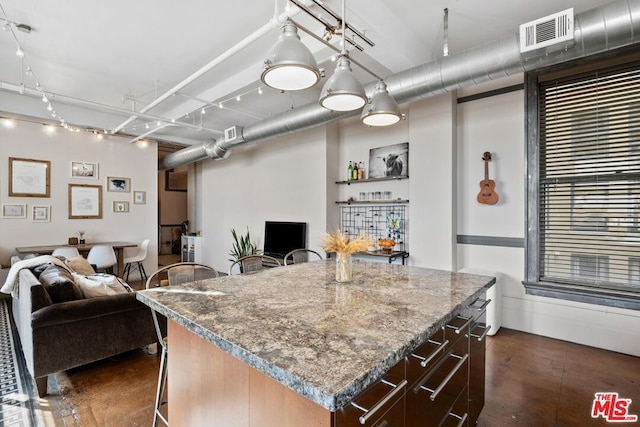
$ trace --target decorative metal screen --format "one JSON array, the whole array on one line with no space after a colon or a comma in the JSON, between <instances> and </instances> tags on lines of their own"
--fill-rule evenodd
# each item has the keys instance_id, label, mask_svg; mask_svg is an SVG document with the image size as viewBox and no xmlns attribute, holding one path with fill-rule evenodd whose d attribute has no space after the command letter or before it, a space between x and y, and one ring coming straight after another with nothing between
<instances>
[{"instance_id":1,"label":"decorative metal screen","mask_svg":"<svg viewBox=\"0 0 640 427\"><path fill-rule=\"evenodd\" d=\"M350 205L341 207L341 228L350 239L362 232L375 241L381 238L393 238L396 242L395 250L408 250L407 233L408 210L406 205Z\"/></svg>"}]
</instances>

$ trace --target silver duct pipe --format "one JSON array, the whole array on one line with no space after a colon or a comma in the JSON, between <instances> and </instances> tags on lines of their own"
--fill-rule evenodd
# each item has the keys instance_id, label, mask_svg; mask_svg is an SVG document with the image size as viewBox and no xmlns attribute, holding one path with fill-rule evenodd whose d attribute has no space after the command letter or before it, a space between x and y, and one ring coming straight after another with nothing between
<instances>
[{"instance_id":1,"label":"silver duct pipe","mask_svg":"<svg viewBox=\"0 0 640 427\"><path fill-rule=\"evenodd\" d=\"M473 85L619 48L640 42L640 0L619 0L576 15L574 19L574 44L561 51L553 52L543 49L524 56L519 52L519 35L504 38L389 76L385 79L389 92L399 104L413 101ZM325 124L361 113L358 111L337 113L327 110L317 102L313 102L285 112L244 128L242 137L232 143L217 142L203 151L189 147L167 156L158 164L161 170L205 159L207 156L216 159L228 155L230 150L240 145L264 140ZM373 81L364 88L370 94L376 85Z\"/></svg>"}]
</instances>

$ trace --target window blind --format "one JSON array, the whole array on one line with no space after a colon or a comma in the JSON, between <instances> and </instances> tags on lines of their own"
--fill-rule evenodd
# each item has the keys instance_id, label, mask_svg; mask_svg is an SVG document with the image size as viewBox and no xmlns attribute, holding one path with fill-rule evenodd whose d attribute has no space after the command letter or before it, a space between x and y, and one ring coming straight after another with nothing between
<instances>
[{"instance_id":1,"label":"window blind","mask_svg":"<svg viewBox=\"0 0 640 427\"><path fill-rule=\"evenodd\" d=\"M611 69L539 83L539 187L538 191L539 221L539 277L541 281L608 289L640 292L638 269L640 262L640 62Z\"/></svg>"}]
</instances>

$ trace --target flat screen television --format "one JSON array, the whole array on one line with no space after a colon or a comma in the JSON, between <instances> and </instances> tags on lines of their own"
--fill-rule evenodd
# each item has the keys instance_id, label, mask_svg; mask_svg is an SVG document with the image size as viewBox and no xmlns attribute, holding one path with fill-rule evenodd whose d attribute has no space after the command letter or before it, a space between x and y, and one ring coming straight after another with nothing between
<instances>
[{"instance_id":1,"label":"flat screen television","mask_svg":"<svg viewBox=\"0 0 640 427\"><path fill-rule=\"evenodd\" d=\"M265 221L264 247L263 254L278 258L284 258L285 255L292 250L306 247L306 223L300 222L289 222Z\"/></svg>"}]
</instances>

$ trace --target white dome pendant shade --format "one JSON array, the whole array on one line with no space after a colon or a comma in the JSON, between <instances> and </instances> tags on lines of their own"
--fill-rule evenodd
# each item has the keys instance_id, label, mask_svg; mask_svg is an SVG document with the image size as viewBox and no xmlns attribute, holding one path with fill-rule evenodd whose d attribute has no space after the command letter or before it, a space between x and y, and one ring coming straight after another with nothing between
<instances>
[{"instance_id":1,"label":"white dome pendant shade","mask_svg":"<svg viewBox=\"0 0 640 427\"><path fill-rule=\"evenodd\" d=\"M279 90L294 91L310 88L320 80L320 73L315 58L306 46L301 42L297 28L291 21L286 21L281 28L281 33L276 43L268 53L261 79L266 85Z\"/></svg>"},{"instance_id":2,"label":"white dome pendant shade","mask_svg":"<svg viewBox=\"0 0 640 427\"><path fill-rule=\"evenodd\" d=\"M344 54L339 57L334 74L328 79L323 88L319 100L321 105L326 108L335 111L351 111L363 107L367 101L366 93L363 86L356 78L353 74L348 57Z\"/></svg>"},{"instance_id":3,"label":"white dome pendant shade","mask_svg":"<svg viewBox=\"0 0 640 427\"><path fill-rule=\"evenodd\" d=\"M386 85L384 81L380 80L376 85L374 92L369 103L363 109L361 117L361 121L368 126L387 126L392 125L400 121L402 117L399 111L399 107L393 98L389 93Z\"/></svg>"}]
</instances>

